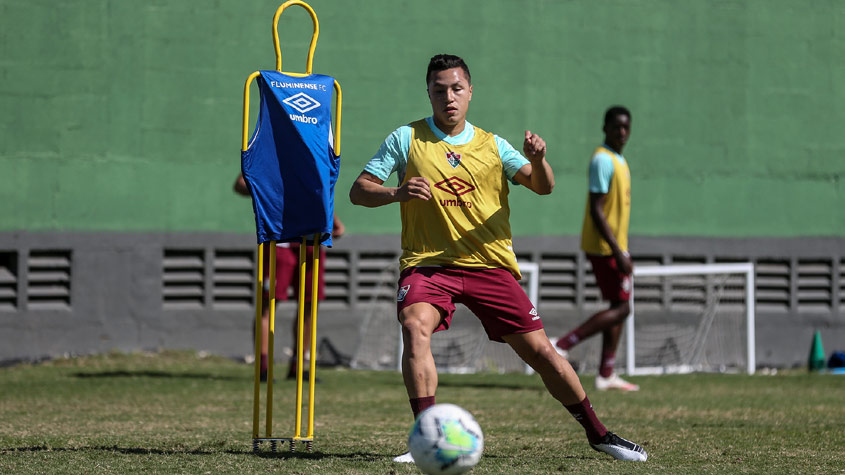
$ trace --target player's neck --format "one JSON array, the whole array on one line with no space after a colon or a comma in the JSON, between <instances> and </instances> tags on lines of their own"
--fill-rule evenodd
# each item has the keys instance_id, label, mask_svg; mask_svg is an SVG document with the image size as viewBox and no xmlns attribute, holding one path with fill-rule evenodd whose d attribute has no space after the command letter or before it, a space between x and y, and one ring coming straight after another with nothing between
<instances>
[{"instance_id":1,"label":"player's neck","mask_svg":"<svg viewBox=\"0 0 845 475\"><path fill-rule=\"evenodd\" d=\"M462 120L458 123L453 125L451 124L445 124L438 121L436 117L433 117L433 121L435 126L443 133L448 136L453 137L458 135L464 131L466 124L466 119Z\"/></svg>"},{"instance_id":2,"label":"player's neck","mask_svg":"<svg viewBox=\"0 0 845 475\"><path fill-rule=\"evenodd\" d=\"M613 144L605 140L605 145L612 151L619 155L622 155L622 150L624 147L624 145Z\"/></svg>"}]
</instances>

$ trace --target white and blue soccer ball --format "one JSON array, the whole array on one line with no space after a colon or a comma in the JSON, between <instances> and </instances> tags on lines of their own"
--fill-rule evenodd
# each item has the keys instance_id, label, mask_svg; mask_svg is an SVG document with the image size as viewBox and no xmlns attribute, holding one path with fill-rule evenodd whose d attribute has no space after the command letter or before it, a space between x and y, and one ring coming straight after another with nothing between
<instances>
[{"instance_id":1,"label":"white and blue soccer ball","mask_svg":"<svg viewBox=\"0 0 845 475\"><path fill-rule=\"evenodd\" d=\"M483 447L483 436L480 426L469 412L454 404L436 404L419 414L410 432L408 442L409 450L418 468L425 473L435 475L451 475L463 473L473 468L481 458Z\"/></svg>"}]
</instances>

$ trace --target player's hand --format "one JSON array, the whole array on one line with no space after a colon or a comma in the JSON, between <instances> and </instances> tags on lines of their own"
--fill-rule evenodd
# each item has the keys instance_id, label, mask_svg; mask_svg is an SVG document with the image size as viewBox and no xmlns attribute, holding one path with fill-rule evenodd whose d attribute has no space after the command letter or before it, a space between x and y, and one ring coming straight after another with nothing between
<instances>
[{"instance_id":1,"label":"player's hand","mask_svg":"<svg viewBox=\"0 0 845 475\"><path fill-rule=\"evenodd\" d=\"M406 182L399 187L396 194L397 201L408 201L412 199L417 199L428 200L432 197L429 181L424 177L410 177Z\"/></svg>"},{"instance_id":2,"label":"player's hand","mask_svg":"<svg viewBox=\"0 0 845 475\"><path fill-rule=\"evenodd\" d=\"M626 275L631 275L633 271L633 264L629 253L624 251L617 251L614 255L619 271Z\"/></svg>"},{"instance_id":3,"label":"player's hand","mask_svg":"<svg viewBox=\"0 0 845 475\"><path fill-rule=\"evenodd\" d=\"M532 133L526 129L523 147L523 151L525 156L532 164L544 160L546 153L546 142L538 135Z\"/></svg>"},{"instance_id":4,"label":"player's hand","mask_svg":"<svg viewBox=\"0 0 845 475\"><path fill-rule=\"evenodd\" d=\"M333 224L332 233L332 239L338 239L344 235L345 231L345 225L339 220L335 219Z\"/></svg>"}]
</instances>

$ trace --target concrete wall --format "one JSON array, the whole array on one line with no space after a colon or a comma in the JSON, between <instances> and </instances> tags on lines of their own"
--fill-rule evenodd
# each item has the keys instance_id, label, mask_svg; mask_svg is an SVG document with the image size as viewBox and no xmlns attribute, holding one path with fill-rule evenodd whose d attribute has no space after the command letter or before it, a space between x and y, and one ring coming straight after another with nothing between
<instances>
[{"instance_id":1,"label":"concrete wall","mask_svg":"<svg viewBox=\"0 0 845 475\"><path fill-rule=\"evenodd\" d=\"M0 362L116 350L195 349L241 358L252 352L254 238L248 234L214 233L67 233L19 232L0 234ZM638 238L632 241L636 265L719 262L749 260L756 264L757 318L757 365L789 367L805 363L813 330L821 330L827 350L845 348L845 240L832 238L767 240L679 238ZM326 265L327 299L321 306L318 331L343 353L351 356L359 342L359 330L374 299L390 305L395 296L395 274L384 270L396 265L398 236L356 236L342 238L330 252ZM540 263L539 309L550 335L562 333L605 305L601 302L591 274L574 238L525 238L516 239L515 247L521 260ZM277 342L280 356L289 343L294 304L280 304ZM670 318L683 312L672 305L651 305L650 310Z\"/></svg>"}]
</instances>

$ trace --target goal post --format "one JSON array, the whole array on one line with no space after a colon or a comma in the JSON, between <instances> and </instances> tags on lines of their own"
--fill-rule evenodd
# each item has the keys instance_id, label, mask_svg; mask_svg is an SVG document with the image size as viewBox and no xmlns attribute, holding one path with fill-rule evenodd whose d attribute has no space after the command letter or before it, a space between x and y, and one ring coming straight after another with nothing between
<instances>
[{"instance_id":1,"label":"goal post","mask_svg":"<svg viewBox=\"0 0 845 475\"><path fill-rule=\"evenodd\" d=\"M676 373L744 367L747 374L755 373L755 300L754 265L748 262L654 266L642 266L634 268L631 302L631 313L626 322L626 370L629 375ZM697 293L696 301L702 308L698 313L683 308L684 298L691 293ZM647 316L660 315L660 322L647 326ZM656 344L651 348L646 348L645 340L651 336ZM654 308L648 311L642 301L648 301ZM738 277L742 282L742 291L736 288ZM719 338L732 341L719 345ZM681 321L683 316L688 316L685 327ZM735 348L738 344L744 347L744 353ZM673 303L677 303L681 310L673 309ZM638 314L643 317L638 326ZM673 353L671 358L666 357L666 353ZM744 343L739 337L744 333Z\"/></svg>"}]
</instances>

